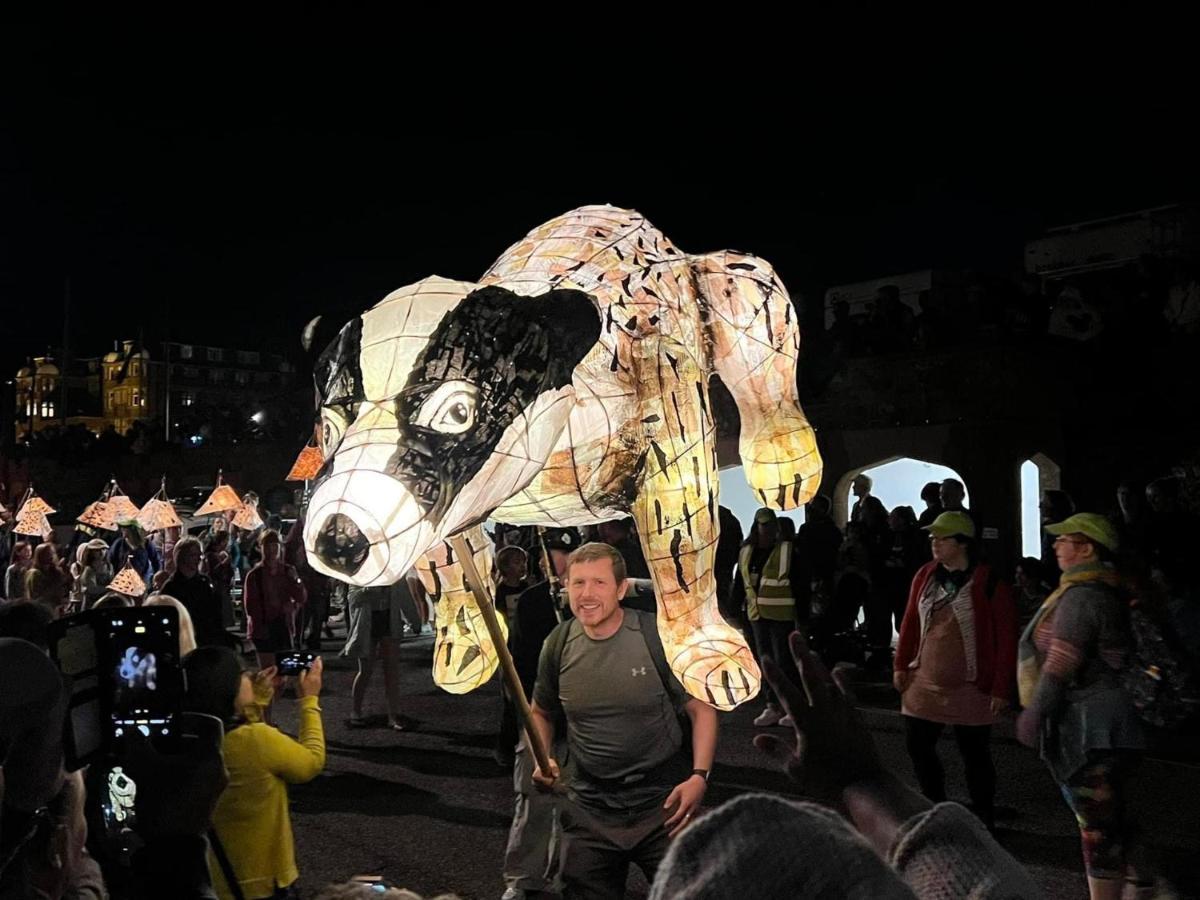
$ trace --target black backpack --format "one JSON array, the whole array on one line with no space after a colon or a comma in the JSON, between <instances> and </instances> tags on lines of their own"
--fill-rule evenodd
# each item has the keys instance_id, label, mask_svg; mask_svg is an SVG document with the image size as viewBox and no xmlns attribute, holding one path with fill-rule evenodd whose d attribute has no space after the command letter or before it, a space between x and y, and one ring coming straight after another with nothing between
<instances>
[{"instance_id":1,"label":"black backpack","mask_svg":"<svg viewBox=\"0 0 1200 900\"><path fill-rule=\"evenodd\" d=\"M1200 687L1195 664L1183 648L1164 616L1137 598L1129 599L1128 612L1132 646L1122 678L1122 683L1143 722L1155 728L1169 731L1178 729L1195 719L1200 711Z\"/></svg>"}]
</instances>

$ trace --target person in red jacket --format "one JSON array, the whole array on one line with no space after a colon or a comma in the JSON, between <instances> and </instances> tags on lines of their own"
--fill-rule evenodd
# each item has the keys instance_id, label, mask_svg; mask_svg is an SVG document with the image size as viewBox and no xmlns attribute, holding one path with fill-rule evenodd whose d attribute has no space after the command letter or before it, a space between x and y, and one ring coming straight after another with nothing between
<instances>
[{"instance_id":1,"label":"person in red jacket","mask_svg":"<svg viewBox=\"0 0 1200 900\"><path fill-rule=\"evenodd\" d=\"M256 649L259 667L263 669L274 666L276 653L293 649L296 615L306 601L306 589L294 567L283 562L280 534L271 528L263 531L258 540L263 560L246 575L244 601L247 623L247 632Z\"/></svg>"},{"instance_id":2,"label":"person in red jacket","mask_svg":"<svg viewBox=\"0 0 1200 900\"><path fill-rule=\"evenodd\" d=\"M975 562L975 524L964 512L944 512L928 525L933 561L922 567L914 577L901 627L894 663L894 685L901 695L907 746L921 790L933 802L945 801L945 776L935 746L945 726L952 725L964 763L967 785L974 811L990 830L994 825L995 770L990 751L990 730L998 715L1009 706L1015 674L1016 645L1015 610L1009 587L995 579L988 566Z\"/></svg>"}]
</instances>

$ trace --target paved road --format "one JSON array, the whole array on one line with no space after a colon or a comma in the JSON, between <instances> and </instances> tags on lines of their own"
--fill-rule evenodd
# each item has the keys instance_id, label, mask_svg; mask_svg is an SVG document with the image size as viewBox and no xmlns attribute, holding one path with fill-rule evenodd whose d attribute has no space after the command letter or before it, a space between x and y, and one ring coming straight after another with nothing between
<instances>
[{"instance_id":1,"label":"paved road","mask_svg":"<svg viewBox=\"0 0 1200 900\"><path fill-rule=\"evenodd\" d=\"M379 728L346 729L352 666L334 655L340 642L327 642L326 688L322 703L327 732L328 762L325 772L310 784L293 788L291 794L302 886L311 895L322 883L364 873L383 874L390 882L426 894L452 890L464 898L498 898L503 888L499 870L512 808L511 776L492 761L493 734L499 717L499 692L495 682L472 694L456 698L433 686L429 672L430 638L405 642L403 686L409 730L399 734L383 727L382 683L372 683L368 709L378 713ZM994 744L999 776L999 837L1054 898L1087 896L1074 823L1042 765L1032 754L1001 733ZM1137 807L1145 815L1149 844L1164 855L1164 864L1191 895L1200 897L1200 766L1149 760L1143 767ZM751 746L753 709L742 709L723 717L718 757L708 801L715 804L750 789L791 793L787 781ZM882 689L869 699L868 719L884 754L906 775L910 775L897 713L886 708L890 699ZM966 796L951 740L942 744L952 797ZM293 702L281 700L276 720L287 730L294 730ZM645 882L637 876L630 879L630 897L644 897Z\"/></svg>"}]
</instances>

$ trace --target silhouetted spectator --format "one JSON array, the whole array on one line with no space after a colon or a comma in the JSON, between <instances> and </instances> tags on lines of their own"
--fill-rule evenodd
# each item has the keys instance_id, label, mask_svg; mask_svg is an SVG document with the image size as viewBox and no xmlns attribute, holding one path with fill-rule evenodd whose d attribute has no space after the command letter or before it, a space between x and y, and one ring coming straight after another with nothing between
<instances>
[{"instance_id":1,"label":"silhouetted spectator","mask_svg":"<svg viewBox=\"0 0 1200 900\"><path fill-rule=\"evenodd\" d=\"M1168 592L1184 592L1196 586L1196 581L1190 561L1200 538L1200 524L1195 516L1182 505L1180 478L1168 477L1154 480L1146 487L1146 498L1151 511L1148 543L1150 563L1155 577Z\"/></svg>"},{"instance_id":2,"label":"silhouetted spectator","mask_svg":"<svg viewBox=\"0 0 1200 900\"><path fill-rule=\"evenodd\" d=\"M917 526L923 528L934 521L944 510L941 502L940 493L941 486L940 482L928 482L923 487L920 493L920 499L925 503L925 508L918 518Z\"/></svg>"},{"instance_id":3,"label":"silhouetted spectator","mask_svg":"<svg viewBox=\"0 0 1200 900\"><path fill-rule=\"evenodd\" d=\"M1064 490L1044 490L1039 508L1042 525L1063 521L1075 512L1073 499ZM1054 548L1055 538L1043 530L1041 540L1041 561L1046 579L1052 588L1058 585L1060 572Z\"/></svg>"},{"instance_id":4,"label":"silhouetted spectator","mask_svg":"<svg viewBox=\"0 0 1200 900\"><path fill-rule=\"evenodd\" d=\"M1025 626L1037 612L1052 589L1051 585L1047 583L1045 568L1039 559L1032 557L1023 557L1016 566L1014 578L1014 597L1018 624L1017 633L1022 633Z\"/></svg>"},{"instance_id":5,"label":"silhouetted spectator","mask_svg":"<svg viewBox=\"0 0 1200 900\"><path fill-rule=\"evenodd\" d=\"M846 301L840 300L833 305L833 321L829 329L829 333L838 350L845 356L856 356L862 352L862 344L861 329L859 325L851 316L849 305Z\"/></svg>"}]
</instances>

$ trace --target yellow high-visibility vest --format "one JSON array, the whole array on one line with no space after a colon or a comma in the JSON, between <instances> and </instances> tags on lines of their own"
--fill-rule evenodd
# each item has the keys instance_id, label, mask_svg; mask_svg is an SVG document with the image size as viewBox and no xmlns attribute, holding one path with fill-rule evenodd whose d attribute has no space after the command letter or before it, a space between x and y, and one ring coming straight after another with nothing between
<instances>
[{"instance_id":1,"label":"yellow high-visibility vest","mask_svg":"<svg viewBox=\"0 0 1200 900\"><path fill-rule=\"evenodd\" d=\"M773 549L764 566L756 586L752 579L748 566L754 549L752 544L743 545L739 558L739 566L746 594L748 619L753 620L761 619L792 622L795 617L795 604L789 574L792 555L791 541L781 541Z\"/></svg>"}]
</instances>

